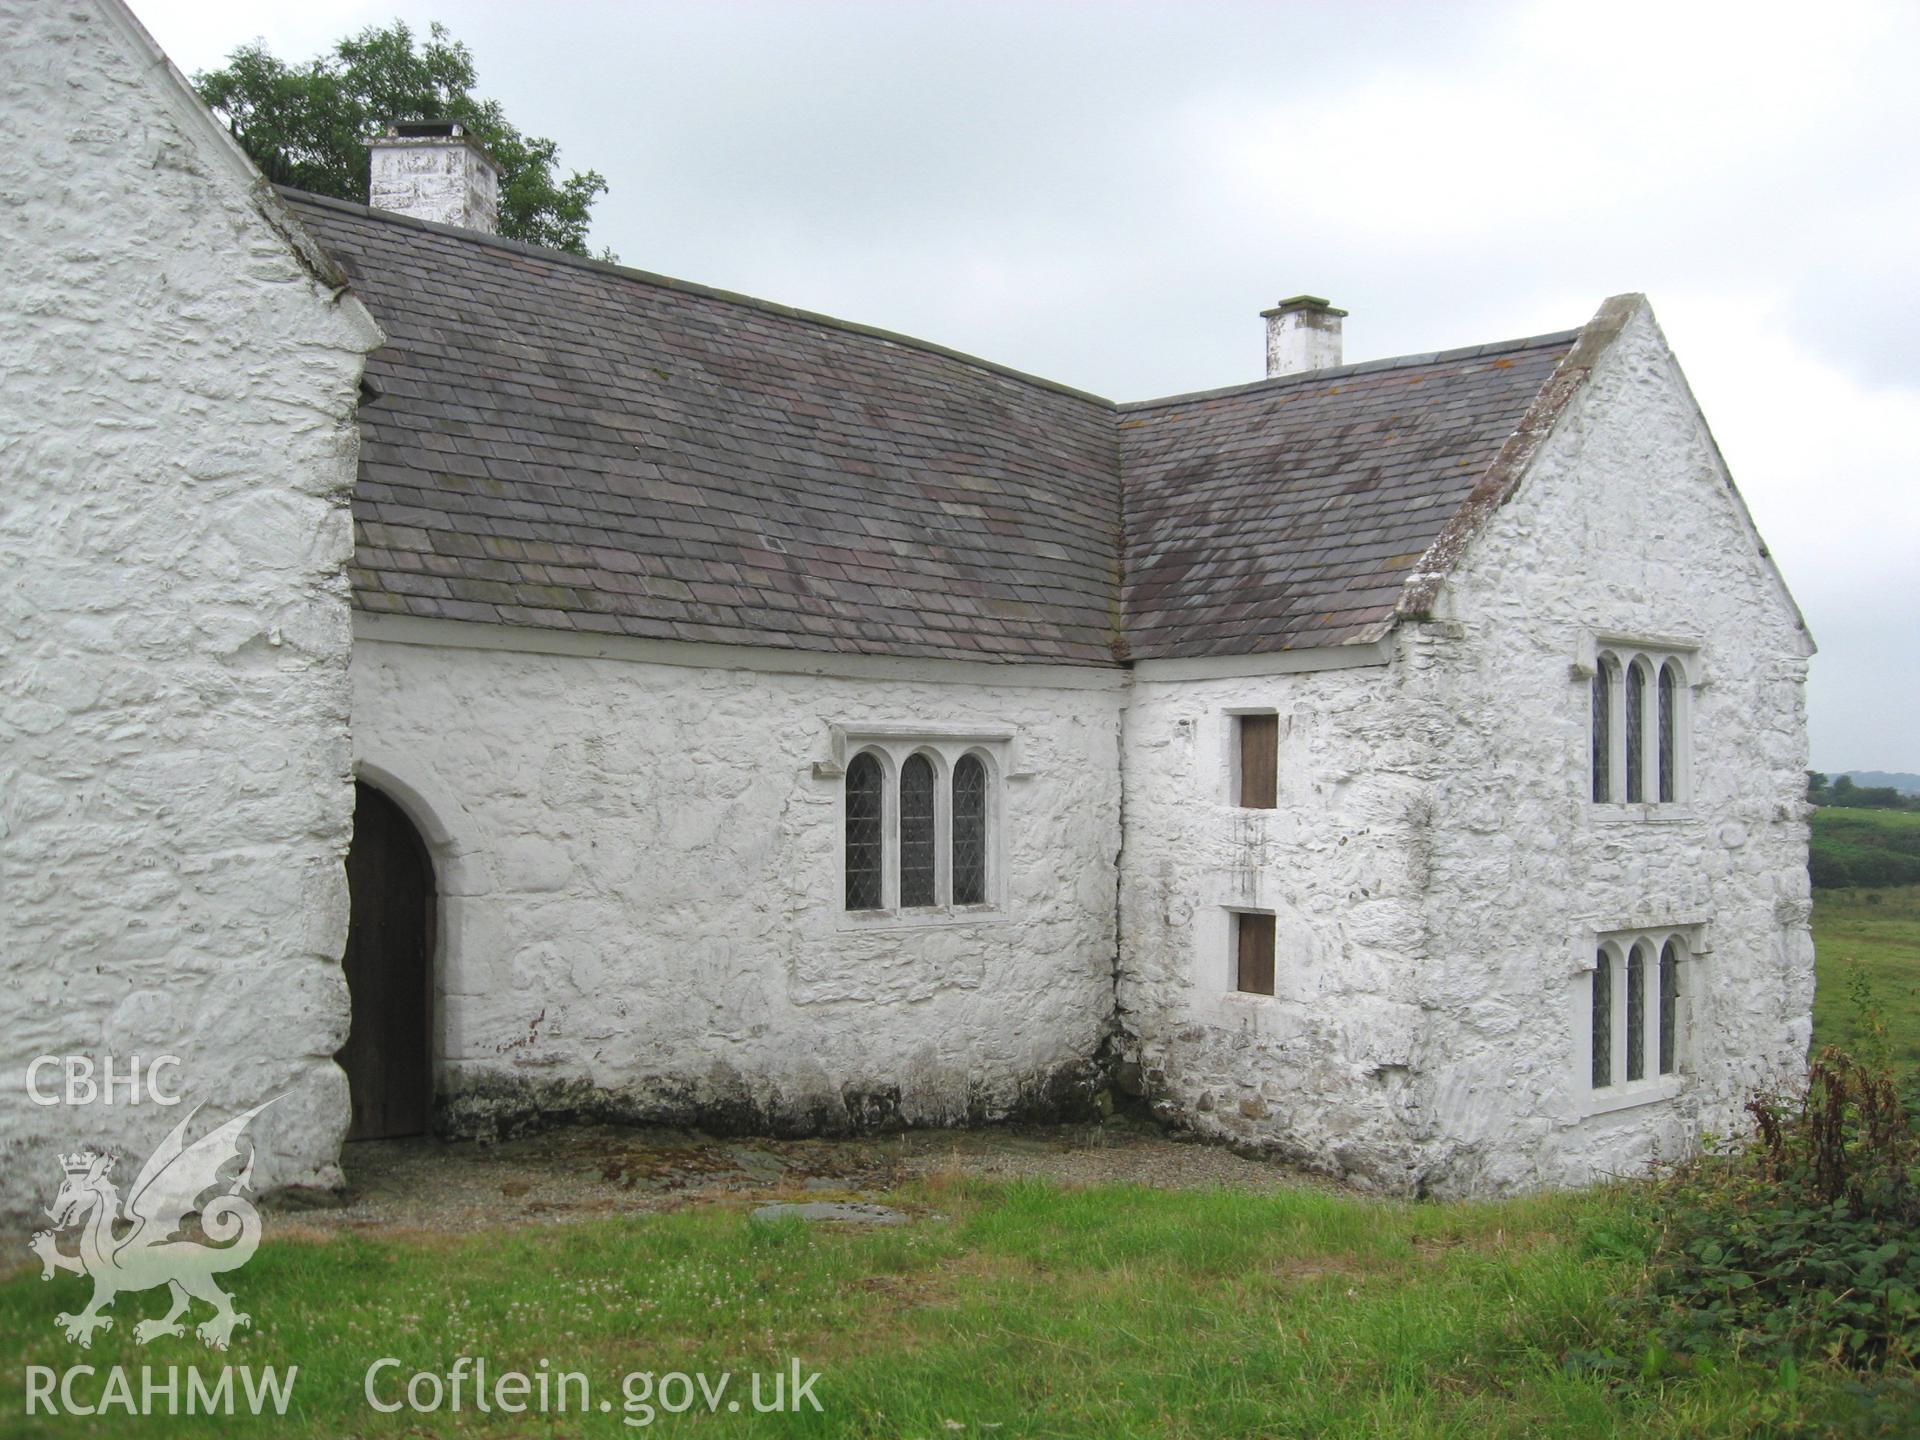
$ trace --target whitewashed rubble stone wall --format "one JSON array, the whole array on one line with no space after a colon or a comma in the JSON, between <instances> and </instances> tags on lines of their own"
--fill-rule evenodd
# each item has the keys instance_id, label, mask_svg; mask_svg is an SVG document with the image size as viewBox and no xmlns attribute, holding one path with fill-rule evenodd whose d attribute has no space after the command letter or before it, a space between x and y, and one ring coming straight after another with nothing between
<instances>
[{"instance_id":1,"label":"whitewashed rubble stone wall","mask_svg":"<svg viewBox=\"0 0 1920 1440\"><path fill-rule=\"evenodd\" d=\"M1808 1042L1813 981L1804 799L1806 637L1734 494L1686 386L1644 306L1606 352L1506 506L1494 513L1445 591L1437 621L1402 628L1388 668L1136 686L1128 714L1120 1017L1165 1113L1387 1189L1459 1194L1585 1183L1679 1153L1704 1131L1731 1132L1746 1094L1797 1075ZM1691 803L1607 821L1588 802L1588 687L1576 670L1597 632L1698 642L1705 684L1693 694ZM1588 975L1596 932L1657 925L1698 925L1704 948L1687 975L1691 1017L1678 1096L1606 1114L1590 1114L1586 1043ZM1228 805L1229 709L1265 706L1281 714L1280 808L1263 814ZM1232 995L1225 911L1234 905L1277 912L1277 996Z\"/></svg>"},{"instance_id":2,"label":"whitewashed rubble stone wall","mask_svg":"<svg viewBox=\"0 0 1920 1440\"><path fill-rule=\"evenodd\" d=\"M498 177L494 163L477 146L462 138L378 136L370 144L370 205L427 221L495 233L498 227Z\"/></svg>"},{"instance_id":3,"label":"whitewashed rubble stone wall","mask_svg":"<svg viewBox=\"0 0 1920 1440\"><path fill-rule=\"evenodd\" d=\"M89 1142L127 1146L132 1166L185 1110L138 1105L40 1108L25 1096L25 1068L37 1055L181 1056L172 1084L223 1113L285 1094L256 1127L260 1184L333 1183L346 1114L343 1077L332 1061L348 1011L339 962L348 914L341 860L349 835L347 505L357 446L354 413L363 352L380 340L372 321L301 258L249 167L119 5L0 0L0 251L8 260L0 316L0 916L0 1210L44 1203L59 1179L57 1153Z\"/></svg>"},{"instance_id":4,"label":"whitewashed rubble stone wall","mask_svg":"<svg viewBox=\"0 0 1920 1440\"><path fill-rule=\"evenodd\" d=\"M1800 1074L1809 1040L1813 976L1804 784L1808 753L1803 691L1811 645L1726 476L1706 427L1650 313L1642 304L1595 368L1586 389L1540 451L1513 501L1493 516L1448 588L1445 619L1465 628L1463 642L1425 626L1413 663L1430 667L1421 723L1435 745L1424 1000L1431 1018L1420 1064L1423 1166L1438 1188L1486 1190L1585 1183L1679 1153L1702 1132L1735 1132L1746 1095ZM1573 669L1592 631L1698 642L1701 685L1691 693L1692 800L1614 821L1589 802L1589 685ZM1707 951L1689 964L1690 1035L1683 1037L1684 1082L1677 1099L1589 1117L1585 1042L1594 932L1697 922Z\"/></svg>"},{"instance_id":5,"label":"whitewashed rubble stone wall","mask_svg":"<svg viewBox=\"0 0 1920 1440\"><path fill-rule=\"evenodd\" d=\"M395 622L366 617L353 660L355 749L361 775L408 809L433 853L441 896L437 1050L442 1122L460 1132L494 1133L545 1112L799 1131L908 1123L932 1126L1086 1104L1096 1087L1093 1060L1111 1010L1116 856L1119 848L1119 674L879 661L866 678L834 676L749 669L756 651L659 664L666 650L607 647L617 658L459 647L475 642L539 646L539 636L413 621L415 643L394 643ZM865 931L847 928L839 890L840 780L813 767L831 764L831 726L905 722L1011 729L1023 778L1009 777L1003 797L1008 895L1004 911L977 923Z\"/></svg>"},{"instance_id":6,"label":"whitewashed rubble stone wall","mask_svg":"<svg viewBox=\"0 0 1920 1440\"><path fill-rule=\"evenodd\" d=\"M1123 862L1119 1019L1136 1044L1145 1089L1167 1117L1390 1188L1401 1188L1407 1166L1407 1083L1423 1021L1417 985L1426 876L1417 859L1425 812L1424 747L1403 694L1406 671L1398 663L1306 673L1136 682L1125 721L1127 841ZM1279 714L1278 795L1274 810L1240 810L1231 794L1233 711L1265 709ZM1276 993L1270 998L1234 990L1231 910L1272 911L1276 935Z\"/></svg>"}]
</instances>

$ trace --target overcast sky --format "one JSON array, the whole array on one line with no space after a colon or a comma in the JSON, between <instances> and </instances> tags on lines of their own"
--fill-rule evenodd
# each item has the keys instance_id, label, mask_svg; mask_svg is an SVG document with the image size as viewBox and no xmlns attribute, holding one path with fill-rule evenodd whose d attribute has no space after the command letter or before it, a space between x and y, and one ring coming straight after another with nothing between
<instances>
[{"instance_id":1,"label":"overcast sky","mask_svg":"<svg viewBox=\"0 0 1920 1440\"><path fill-rule=\"evenodd\" d=\"M626 263L914 334L1121 400L1260 378L1263 308L1286 294L1317 292L1346 308L1349 361L1575 327L1612 292L1647 292L1820 645L1810 693L1815 767L1920 770L1920 85L1920 6L1909 4L1538 4L918 3L597 3L383 0L131 0L158 41L190 75L256 37L291 61L368 24L440 19L475 52L481 85L522 129L559 141L563 166L596 167L610 182L593 233Z\"/></svg>"}]
</instances>

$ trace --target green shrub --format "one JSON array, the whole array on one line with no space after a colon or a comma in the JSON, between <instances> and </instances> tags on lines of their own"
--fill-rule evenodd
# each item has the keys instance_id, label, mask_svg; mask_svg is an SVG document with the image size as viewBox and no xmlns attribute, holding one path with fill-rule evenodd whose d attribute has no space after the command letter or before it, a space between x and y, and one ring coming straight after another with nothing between
<instances>
[{"instance_id":1,"label":"green shrub","mask_svg":"<svg viewBox=\"0 0 1920 1440\"><path fill-rule=\"evenodd\" d=\"M1663 1341L1675 1349L1697 1351L1724 1342L1740 1350L1812 1355L1858 1370L1904 1370L1915 1364L1920 1323L1920 1105L1901 1095L1885 1059L1863 1062L1830 1046L1813 1062L1804 1094L1797 1098L1761 1097L1748 1104L1758 1134L1747 1144L1685 1165L1665 1183L1665 1228L1653 1261L1649 1291Z\"/></svg>"},{"instance_id":2,"label":"green shrub","mask_svg":"<svg viewBox=\"0 0 1920 1440\"><path fill-rule=\"evenodd\" d=\"M1830 847L1816 846L1809 851L1809 863L1810 883L1814 889L1852 889L1856 884L1851 865Z\"/></svg>"},{"instance_id":3,"label":"green shrub","mask_svg":"<svg viewBox=\"0 0 1920 1440\"><path fill-rule=\"evenodd\" d=\"M1821 808L1813 816L1809 860L1810 877L1814 888L1825 889L1920 884L1920 814Z\"/></svg>"},{"instance_id":4,"label":"green shrub","mask_svg":"<svg viewBox=\"0 0 1920 1440\"><path fill-rule=\"evenodd\" d=\"M1813 887L1824 889L1898 885L1920 883L1920 857L1889 849L1849 843L1841 839L1817 837L1809 853L1809 869Z\"/></svg>"}]
</instances>

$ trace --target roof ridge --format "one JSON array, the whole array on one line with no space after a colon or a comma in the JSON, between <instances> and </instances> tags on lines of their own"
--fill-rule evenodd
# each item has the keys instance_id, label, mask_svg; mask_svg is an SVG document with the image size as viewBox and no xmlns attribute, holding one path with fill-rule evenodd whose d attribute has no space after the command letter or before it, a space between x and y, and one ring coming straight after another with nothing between
<instances>
[{"instance_id":1,"label":"roof ridge","mask_svg":"<svg viewBox=\"0 0 1920 1440\"><path fill-rule=\"evenodd\" d=\"M433 222L283 185L273 187L280 195L396 226L416 228L445 237L525 255L530 258L734 304L810 324L906 346L937 355L1019 382L1100 406L1117 414L1424 364L1440 363L1571 342L1581 334L1578 328L1433 352L1396 356L1135 401L1119 401L927 339L704 284L456 226Z\"/></svg>"},{"instance_id":2,"label":"roof ridge","mask_svg":"<svg viewBox=\"0 0 1920 1440\"><path fill-rule=\"evenodd\" d=\"M1439 351L1389 357L1267 378L1249 382L1138 401L1118 402L1115 407L1117 411L1130 412L1226 397L1272 388L1276 389L1413 366L1450 362L1572 343L1580 336L1583 326L1566 330Z\"/></svg>"},{"instance_id":3,"label":"roof ridge","mask_svg":"<svg viewBox=\"0 0 1920 1440\"><path fill-rule=\"evenodd\" d=\"M402 227L416 228L449 238L514 252L539 260L738 305L814 325L908 346L944 357L1022 383L1115 410L1121 407L1109 398L915 336L624 265L581 256L493 234L425 220L287 186L274 187L284 197Z\"/></svg>"}]
</instances>

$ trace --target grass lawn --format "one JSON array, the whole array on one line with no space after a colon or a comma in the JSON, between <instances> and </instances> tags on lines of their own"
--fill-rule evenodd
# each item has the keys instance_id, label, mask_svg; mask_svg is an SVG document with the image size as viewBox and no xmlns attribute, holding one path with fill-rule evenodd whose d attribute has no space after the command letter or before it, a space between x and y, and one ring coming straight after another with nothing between
<instances>
[{"instance_id":1,"label":"grass lawn","mask_svg":"<svg viewBox=\"0 0 1920 1440\"><path fill-rule=\"evenodd\" d=\"M622 1435L622 1376L629 1371L735 1373L728 1397L749 1398L744 1371L817 1370L820 1412L769 1416L656 1412L654 1427L706 1435L909 1436L1722 1436L1781 1433L1782 1422L1851 1415L1858 1406L1837 1380L1813 1369L1796 1376L1731 1362L1650 1378L1609 1298L1633 1286L1647 1231L1631 1189L1486 1204L1385 1203L1314 1191L1160 1191L1130 1186L1065 1191L1040 1182L958 1180L921 1185L899 1197L922 1217L903 1228L835 1231L711 1210L457 1238L279 1239L233 1279L256 1328L238 1332L227 1363L301 1367L287 1415L231 1422L241 1434L310 1435ZM195 1363L211 1375L219 1360L188 1339L133 1345L132 1320L157 1309L157 1295L122 1299L119 1324L82 1356L54 1332L52 1313L84 1298L75 1276L45 1286L33 1271L0 1282L0 1331L10 1383L21 1384L25 1365L127 1367ZM589 1376L592 1408L583 1415L376 1414L362 1398L366 1366L385 1355L402 1361L377 1387L390 1404L414 1369L444 1375L458 1356L486 1356L491 1371L537 1372L542 1361ZM24 1417L24 1390L5 1401L6 1435L201 1434L204 1419ZM1622 1360L1569 1368L1564 1357L1613 1349Z\"/></svg>"},{"instance_id":2,"label":"grass lawn","mask_svg":"<svg viewBox=\"0 0 1920 1440\"><path fill-rule=\"evenodd\" d=\"M1816 890L1813 923L1817 954L1817 983L1815 1005L1815 1043L1857 1048L1863 1037L1858 997L1867 996L1886 1023L1892 1059L1906 1072L1920 1070L1920 885L1871 890ZM1920 815L1897 815L1892 818L1920 824Z\"/></svg>"},{"instance_id":3,"label":"grass lawn","mask_svg":"<svg viewBox=\"0 0 1920 1440\"><path fill-rule=\"evenodd\" d=\"M300 1368L286 1415L227 1421L235 1433L319 1437L428 1435L611 1436L648 1430L712 1435L894 1437L1645 1436L1920 1435L1913 1413L1861 1423L1860 1403L1837 1374L1739 1362L1654 1363L1613 1299L1634 1290L1651 1233L1645 1191L1632 1187L1484 1204L1385 1202L1321 1191L1078 1189L952 1176L915 1183L892 1198L917 1216L907 1227L849 1230L762 1223L721 1208L461 1236L309 1232L284 1219L231 1286L257 1323L238 1332L225 1364ZM162 1306L155 1292L122 1298L115 1327L82 1353L57 1335L53 1313L82 1305L88 1287L73 1275L43 1285L36 1266L0 1278L0 1359L15 1393L0 1400L0 1436L202 1435L200 1417L25 1415L26 1366L99 1367L73 1398L98 1403L107 1366L127 1366L137 1394L142 1366L197 1366L211 1382L222 1360L190 1338L135 1345L131 1326ZM1920 889L1817 893L1818 1040L1858 1040L1846 994L1863 976L1906 1064L1920 1063ZM588 1377L590 1408L522 1415L465 1409L380 1414L363 1397L367 1366L390 1355L376 1394L391 1404L415 1370L445 1377L459 1356L485 1356L490 1372L577 1371ZM819 1412L755 1416L747 1374L787 1371L793 1360L814 1373ZM622 1393L629 1372L732 1374L713 1414L696 1388L687 1414L664 1413L659 1392Z\"/></svg>"}]
</instances>

